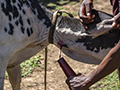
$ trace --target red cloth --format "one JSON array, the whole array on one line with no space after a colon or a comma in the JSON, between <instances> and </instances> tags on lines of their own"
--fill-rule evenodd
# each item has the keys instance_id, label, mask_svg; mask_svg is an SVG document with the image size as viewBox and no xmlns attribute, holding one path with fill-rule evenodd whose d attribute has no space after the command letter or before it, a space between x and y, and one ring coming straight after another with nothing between
<instances>
[{"instance_id":1,"label":"red cloth","mask_svg":"<svg viewBox=\"0 0 120 90\"><path fill-rule=\"evenodd\" d=\"M120 0L110 0L111 4L113 7L113 14L115 15L119 13L120 9Z\"/></svg>"}]
</instances>

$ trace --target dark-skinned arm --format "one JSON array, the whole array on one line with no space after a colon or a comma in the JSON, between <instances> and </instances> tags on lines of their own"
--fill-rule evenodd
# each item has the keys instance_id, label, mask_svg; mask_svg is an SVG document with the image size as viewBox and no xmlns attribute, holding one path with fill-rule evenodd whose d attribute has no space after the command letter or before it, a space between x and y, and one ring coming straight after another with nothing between
<instances>
[{"instance_id":1,"label":"dark-skinned arm","mask_svg":"<svg viewBox=\"0 0 120 90\"><path fill-rule=\"evenodd\" d=\"M90 78L90 86L104 77L108 75L118 68L119 66L120 68L120 40L117 45L110 51L100 64L88 77Z\"/></svg>"},{"instance_id":2,"label":"dark-skinned arm","mask_svg":"<svg viewBox=\"0 0 120 90\"><path fill-rule=\"evenodd\" d=\"M80 75L82 76L72 77L71 80L69 82L72 90L88 90L89 87L104 77L108 75L118 68L119 66L120 68L120 40L117 45L111 50L103 60L95 70L87 76L84 76Z\"/></svg>"}]
</instances>

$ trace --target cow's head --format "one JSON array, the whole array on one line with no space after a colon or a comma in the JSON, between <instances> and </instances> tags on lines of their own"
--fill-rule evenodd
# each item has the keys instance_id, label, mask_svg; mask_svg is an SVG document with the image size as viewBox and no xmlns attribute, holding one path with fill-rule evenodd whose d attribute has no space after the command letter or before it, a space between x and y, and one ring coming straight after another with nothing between
<instances>
[{"instance_id":1,"label":"cow's head","mask_svg":"<svg viewBox=\"0 0 120 90\"><path fill-rule=\"evenodd\" d=\"M105 33L112 28L111 26L112 16L102 12L98 12L94 10L94 14L96 15L95 20L94 22L88 25L89 29L87 30L85 29L83 25L80 21L79 19L64 17L62 17L58 18L55 32L53 38L54 36L54 44L58 47L59 47L58 42L62 42L62 46L63 46L62 50L65 54L74 59L80 60L80 61L88 63L97 63L99 62L94 62L95 58L101 60L108 52L112 47L114 47L120 37L120 36L116 34L115 35L116 31L111 32L113 33L107 34L102 34ZM105 22L107 21L102 21L106 19L108 19L109 22L107 27L105 26L100 26L107 23ZM90 59L90 62L89 62L87 58L87 60L85 60L85 56L86 57ZM94 38L92 37L93 35L98 37ZM93 62L91 60L92 59L94 59ZM101 34L103 35L100 35Z\"/></svg>"}]
</instances>

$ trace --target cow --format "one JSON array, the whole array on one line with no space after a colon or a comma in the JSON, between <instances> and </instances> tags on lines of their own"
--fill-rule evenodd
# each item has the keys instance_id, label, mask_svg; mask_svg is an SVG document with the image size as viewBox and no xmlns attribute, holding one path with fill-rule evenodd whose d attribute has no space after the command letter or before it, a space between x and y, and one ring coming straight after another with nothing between
<instances>
[{"instance_id":1,"label":"cow","mask_svg":"<svg viewBox=\"0 0 120 90\"><path fill-rule=\"evenodd\" d=\"M53 12L52 12L43 6L36 0L0 0L0 53L0 90L3 90L4 80L5 71L6 69L9 77L9 80L12 86L13 90L20 90L21 74L20 63L31 57L39 52L49 45L49 33L51 26L52 22L51 21L53 17ZM111 48L115 46L118 41L120 37L120 33L119 30L111 30L107 33L103 33L100 35L100 30L102 30L106 32L107 29L107 31L112 27L108 28L104 28L103 23L106 23L105 19L111 20L113 16L103 12L99 12L95 10L93 10L93 12L96 16L94 22L88 25L89 29L87 30L85 29L83 25L80 21L79 19L68 17L64 17L62 16L58 17L56 23L53 35L53 44L57 46L59 48L58 42L62 40L62 52L66 54L68 56L76 60L87 63L92 64L99 64L101 61L110 50ZM93 35L98 35L98 36L94 38ZM103 28L101 29L99 30L99 28Z\"/></svg>"}]
</instances>

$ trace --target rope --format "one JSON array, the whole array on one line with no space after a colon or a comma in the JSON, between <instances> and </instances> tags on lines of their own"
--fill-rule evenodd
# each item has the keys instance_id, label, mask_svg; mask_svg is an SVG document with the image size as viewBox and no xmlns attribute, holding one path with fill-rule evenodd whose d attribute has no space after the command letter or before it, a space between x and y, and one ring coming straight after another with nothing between
<instances>
[{"instance_id":1,"label":"rope","mask_svg":"<svg viewBox=\"0 0 120 90\"><path fill-rule=\"evenodd\" d=\"M44 80L44 86L45 86L44 90L46 90L47 84L47 46L45 49L45 60L44 65L45 69Z\"/></svg>"},{"instance_id":2,"label":"rope","mask_svg":"<svg viewBox=\"0 0 120 90\"><path fill-rule=\"evenodd\" d=\"M69 12L64 10L57 10L59 11L55 11L53 14L53 17L51 26L49 32L49 36L48 40L49 38L49 43L53 44L53 40L54 32L56 26L57 18L61 16L63 14L61 13L66 13L67 14L71 17L75 17ZM58 14L59 14L59 15L58 16Z\"/></svg>"},{"instance_id":3,"label":"rope","mask_svg":"<svg viewBox=\"0 0 120 90\"><path fill-rule=\"evenodd\" d=\"M58 11L54 12L52 22L49 33L49 38L48 36L49 42L49 43L53 44L53 37L56 24L57 20L58 17L62 15L62 13L66 13L67 14L71 17L73 17L73 15L67 11L63 10ZM44 65L45 69L44 80L44 90L46 90L47 86L47 46L45 49L45 60ZM59 12L60 15L58 15Z\"/></svg>"}]
</instances>

